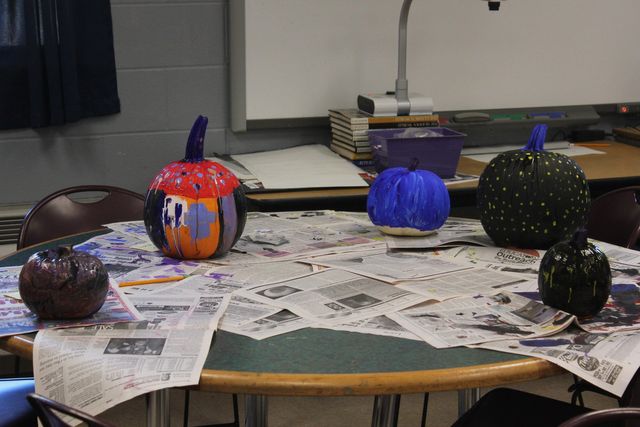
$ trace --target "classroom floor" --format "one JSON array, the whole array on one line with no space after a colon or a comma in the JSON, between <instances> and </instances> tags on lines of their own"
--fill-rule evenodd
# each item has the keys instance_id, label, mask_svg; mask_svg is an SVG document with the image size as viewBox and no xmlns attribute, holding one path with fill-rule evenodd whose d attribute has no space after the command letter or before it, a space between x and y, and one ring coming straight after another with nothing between
<instances>
[{"instance_id":1,"label":"classroom floor","mask_svg":"<svg viewBox=\"0 0 640 427\"><path fill-rule=\"evenodd\" d=\"M306 397L302 398L273 397L269 399L269 427L361 427L370 426L373 403L373 397L321 398ZM208 424L230 422L232 418L230 396L221 394L192 392L189 426L200 426ZM442 392L430 394L427 427L449 427L457 416L457 392ZM145 399L140 397L124 403L103 413L100 418L110 421L118 426L145 426ZM572 377L568 374L557 377L514 385L513 387L535 393L566 400L570 398L566 390L572 382ZM399 427L419 427L423 395L419 394L402 395L400 408ZM171 394L171 426L183 426L183 413L184 391L174 390ZM591 393L585 396L587 406L598 409L616 406L616 402L612 399ZM242 426L243 396L239 396Z\"/></svg>"}]
</instances>

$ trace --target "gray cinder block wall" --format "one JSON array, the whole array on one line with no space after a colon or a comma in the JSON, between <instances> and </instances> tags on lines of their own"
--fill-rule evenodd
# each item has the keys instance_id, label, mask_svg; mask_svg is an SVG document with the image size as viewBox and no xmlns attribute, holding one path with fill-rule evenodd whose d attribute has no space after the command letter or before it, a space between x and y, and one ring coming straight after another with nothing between
<instances>
[{"instance_id":1,"label":"gray cinder block wall","mask_svg":"<svg viewBox=\"0 0 640 427\"><path fill-rule=\"evenodd\" d=\"M229 113L227 16L228 0L165 1L161 0L111 0L121 114L88 119L61 127L0 131L0 206L29 205L55 190L68 186L83 184L106 184L124 187L143 193L154 176L166 163L182 158L189 129L198 114L208 115L209 123L205 145L206 154L219 153L231 154L280 148L309 143L327 143L327 133L316 129L290 129L255 131L237 135L229 130Z\"/></svg>"}]
</instances>

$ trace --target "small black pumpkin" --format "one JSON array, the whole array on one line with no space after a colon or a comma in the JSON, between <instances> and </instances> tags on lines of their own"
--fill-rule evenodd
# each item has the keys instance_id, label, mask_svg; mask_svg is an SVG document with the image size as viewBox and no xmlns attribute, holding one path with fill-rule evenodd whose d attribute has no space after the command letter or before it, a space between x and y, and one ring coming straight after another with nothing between
<instances>
[{"instance_id":1,"label":"small black pumpkin","mask_svg":"<svg viewBox=\"0 0 640 427\"><path fill-rule=\"evenodd\" d=\"M523 149L504 152L495 157L487 166L480 177L477 192L477 200L482 225L485 231L497 246L542 249L546 249L558 242L569 239L578 228L586 224L590 207L590 193L584 172L576 162L565 155L542 150L546 133L547 125L536 125L527 144Z\"/></svg>"},{"instance_id":2,"label":"small black pumpkin","mask_svg":"<svg viewBox=\"0 0 640 427\"><path fill-rule=\"evenodd\" d=\"M580 317L594 315L602 309L610 294L611 290L612 277L609 263L605 254L593 244L587 242L587 231L583 227L574 234L570 241L560 242L549 249L544 255L539 269L538 282L538 289L543 302L548 305L565 311Z\"/></svg>"}]
</instances>

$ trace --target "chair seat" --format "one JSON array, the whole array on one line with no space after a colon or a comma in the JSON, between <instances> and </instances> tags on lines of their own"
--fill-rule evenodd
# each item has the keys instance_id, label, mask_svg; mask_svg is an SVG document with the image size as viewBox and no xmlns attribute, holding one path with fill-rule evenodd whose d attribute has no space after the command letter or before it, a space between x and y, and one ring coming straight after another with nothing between
<instances>
[{"instance_id":1,"label":"chair seat","mask_svg":"<svg viewBox=\"0 0 640 427\"><path fill-rule=\"evenodd\" d=\"M33 378L14 378L9 379L0 379L0 427L26 427L37 426L37 421L36 414L26 398L29 393L33 393L35 389Z\"/></svg>"},{"instance_id":2,"label":"chair seat","mask_svg":"<svg viewBox=\"0 0 640 427\"><path fill-rule=\"evenodd\" d=\"M479 401L454 423L451 427L551 427L556 426L573 417L592 411L588 408L573 405L569 403L522 391L505 388L497 388L485 394Z\"/></svg>"}]
</instances>

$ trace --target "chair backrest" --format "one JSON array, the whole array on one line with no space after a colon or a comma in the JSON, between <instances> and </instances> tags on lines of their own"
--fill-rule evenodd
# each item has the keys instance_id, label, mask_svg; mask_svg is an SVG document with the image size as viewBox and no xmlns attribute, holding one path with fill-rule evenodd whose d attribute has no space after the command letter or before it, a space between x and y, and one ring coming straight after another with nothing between
<instances>
[{"instance_id":1,"label":"chair backrest","mask_svg":"<svg viewBox=\"0 0 640 427\"><path fill-rule=\"evenodd\" d=\"M640 408L620 407L589 412L572 418L562 423L559 427L583 427L598 426L604 423L608 425L616 421L620 421L634 419L640 419Z\"/></svg>"},{"instance_id":2,"label":"chair backrest","mask_svg":"<svg viewBox=\"0 0 640 427\"><path fill-rule=\"evenodd\" d=\"M40 395L33 393L27 394L27 399L34 409L40 421L44 427L70 427L70 425L62 420L54 411L70 416L80 421L84 421L89 427L114 427L112 424L98 419L88 414Z\"/></svg>"},{"instance_id":3,"label":"chair backrest","mask_svg":"<svg viewBox=\"0 0 640 427\"><path fill-rule=\"evenodd\" d=\"M18 249L68 235L102 228L100 225L115 222L133 220L139 220L143 218L144 196L128 190L111 186L93 185L71 187L63 189L49 195L37 203L25 216L20 232L17 245ZM73 200L70 195L89 192L95 195L99 193L105 195L99 201L87 202Z\"/></svg>"},{"instance_id":4,"label":"chair backrest","mask_svg":"<svg viewBox=\"0 0 640 427\"><path fill-rule=\"evenodd\" d=\"M591 206L591 210L587 226L588 236L595 239L629 248L636 247L640 234L640 186L631 186L609 192L593 200Z\"/></svg>"}]
</instances>

